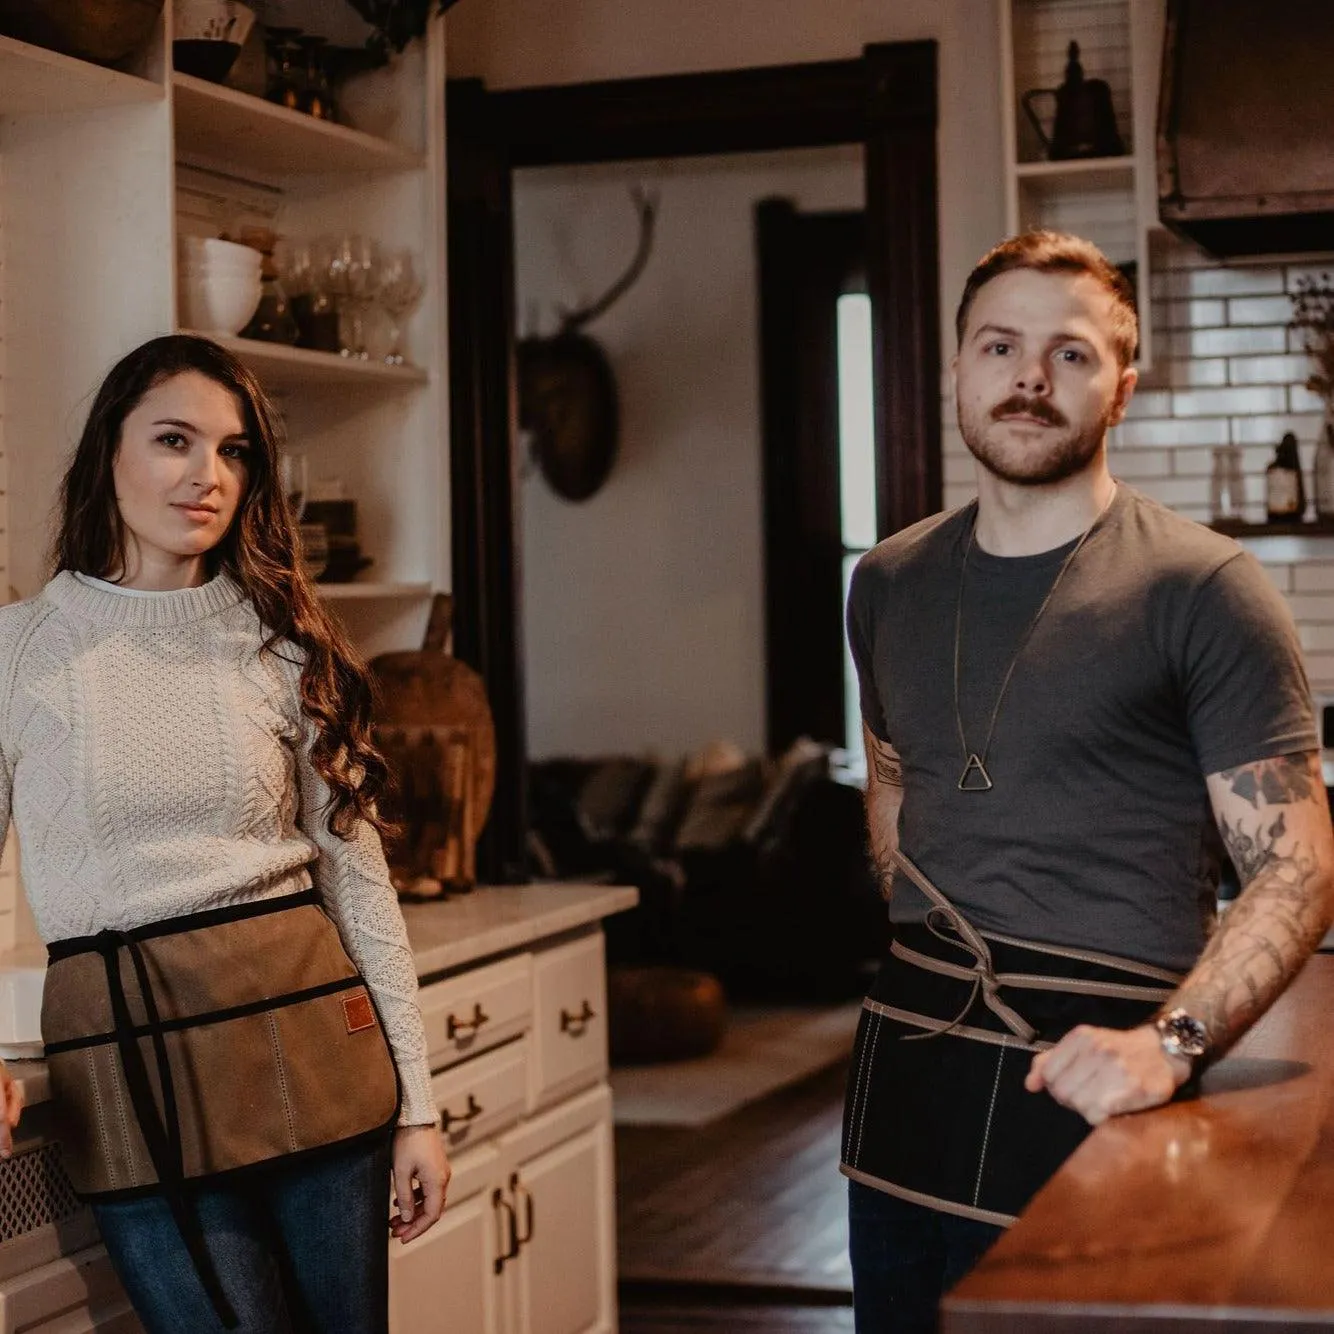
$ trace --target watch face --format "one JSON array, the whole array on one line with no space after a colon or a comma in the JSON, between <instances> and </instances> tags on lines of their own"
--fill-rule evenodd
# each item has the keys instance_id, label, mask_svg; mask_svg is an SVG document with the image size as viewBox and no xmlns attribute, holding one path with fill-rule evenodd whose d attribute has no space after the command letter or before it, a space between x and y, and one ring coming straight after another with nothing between
<instances>
[{"instance_id":1,"label":"watch face","mask_svg":"<svg viewBox=\"0 0 1334 1334\"><path fill-rule=\"evenodd\" d=\"M1195 1058L1203 1056L1208 1050L1208 1034L1203 1023L1181 1010L1176 1010L1159 1020L1160 1034L1185 1056Z\"/></svg>"}]
</instances>

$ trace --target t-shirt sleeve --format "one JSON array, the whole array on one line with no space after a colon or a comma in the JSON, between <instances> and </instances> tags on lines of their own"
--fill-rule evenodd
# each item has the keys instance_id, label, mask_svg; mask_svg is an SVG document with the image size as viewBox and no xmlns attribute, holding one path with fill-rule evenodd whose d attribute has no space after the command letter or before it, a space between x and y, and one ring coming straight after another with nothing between
<instances>
[{"instance_id":1,"label":"t-shirt sleeve","mask_svg":"<svg viewBox=\"0 0 1334 1334\"><path fill-rule=\"evenodd\" d=\"M1308 681L1296 628L1288 606L1253 557L1243 552L1225 562L1197 591L1187 619L1184 638L1182 676L1190 735L1203 773L1207 775L1277 755L1315 749L1318 741Z\"/></svg>"},{"instance_id":2,"label":"t-shirt sleeve","mask_svg":"<svg viewBox=\"0 0 1334 1334\"><path fill-rule=\"evenodd\" d=\"M857 676L862 717L873 734L882 741L890 742L883 701L876 680L874 657L873 615L870 600L872 589L871 573L864 559L855 567L850 584L847 612L847 631L850 650Z\"/></svg>"}]
</instances>

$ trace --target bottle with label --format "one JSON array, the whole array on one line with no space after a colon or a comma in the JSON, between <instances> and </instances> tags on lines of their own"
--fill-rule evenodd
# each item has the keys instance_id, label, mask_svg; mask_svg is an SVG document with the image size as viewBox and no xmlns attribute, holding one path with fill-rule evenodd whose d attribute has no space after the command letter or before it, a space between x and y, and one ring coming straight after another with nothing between
<instances>
[{"instance_id":1,"label":"bottle with label","mask_svg":"<svg viewBox=\"0 0 1334 1334\"><path fill-rule=\"evenodd\" d=\"M1327 407L1317 442L1313 471L1314 483L1313 487L1316 517L1323 520L1334 520L1334 403Z\"/></svg>"},{"instance_id":2,"label":"bottle with label","mask_svg":"<svg viewBox=\"0 0 1334 1334\"><path fill-rule=\"evenodd\" d=\"M1306 501L1296 436L1290 432L1285 434L1277 447L1274 459L1266 469L1266 505L1268 521L1272 523L1300 522L1304 516Z\"/></svg>"}]
</instances>

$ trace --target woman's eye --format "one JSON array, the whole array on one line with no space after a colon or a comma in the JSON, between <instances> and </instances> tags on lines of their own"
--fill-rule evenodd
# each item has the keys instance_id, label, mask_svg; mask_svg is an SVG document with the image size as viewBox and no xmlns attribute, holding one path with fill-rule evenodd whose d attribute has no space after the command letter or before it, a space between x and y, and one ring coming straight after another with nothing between
<instances>
[{"instance_id":1,"label":"woman's eye","mask_svg":"<svg viewBox=\"0 0 1334 1334\"><path fill-rule=\"evenodd\" d=\"M156 438L158 442L163 444L169 448L176 449L182 447L187 443L184 436L180 432L169 431L161 434Z\"/></svg>"},{"instance_id":2,"label":"woman's eye","mask_svg":"<svg viewBox=\"0 0 1334 1334\"><path fill-rule=\"evenodd\" d=\"M251 446L247 443L224 445L221 451L225 457L235 458L248 462L252 451Z\"/></svg>"},{"instance_id":3,"label":"woman's eye","mask_svg":"<svg viewBox=\"0 0 1334 1334\"><path fill-rule=\"evenodd\" d=\"M1075 364L1083 364L1087 359L1085 354L1077 349L1064 349L1060 355L1068 362Z\"/></svg>"}]
</instances>

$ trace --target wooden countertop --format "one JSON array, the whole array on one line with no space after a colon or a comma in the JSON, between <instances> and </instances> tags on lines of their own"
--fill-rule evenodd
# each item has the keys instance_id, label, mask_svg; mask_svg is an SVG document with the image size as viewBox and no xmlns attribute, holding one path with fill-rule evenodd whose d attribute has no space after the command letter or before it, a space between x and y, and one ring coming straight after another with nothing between
<instances>
[{"instance_id":1,"label":"wooden countertop","mask_svg":"<svg viewBox=\"0 0 1334 1334\"><path fill-rule=\"evenodd\" d=\"M944 1300L942 1334L1045 1334L1131 1329L1137 1334L1194 1334L1205 1329L1251 1333L1297 1327L1334 1329L1334 956L1315 957L1284 996L1228 1057L1206 1075L1201 1098L1109 1121L1089 1137L976 1269Z\"/></svg>"}]
</instances>

